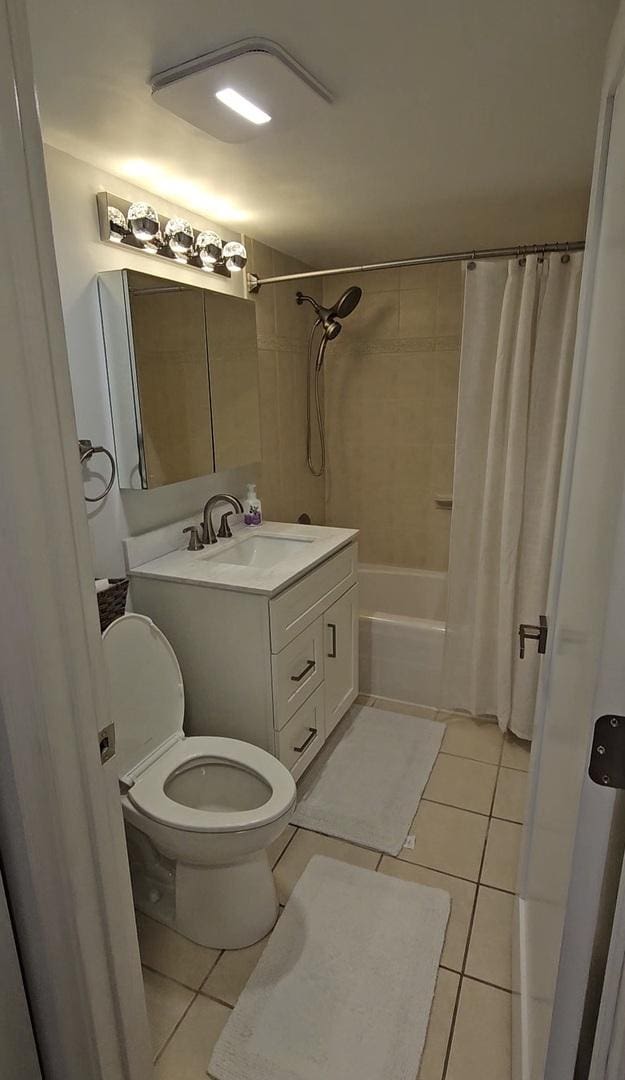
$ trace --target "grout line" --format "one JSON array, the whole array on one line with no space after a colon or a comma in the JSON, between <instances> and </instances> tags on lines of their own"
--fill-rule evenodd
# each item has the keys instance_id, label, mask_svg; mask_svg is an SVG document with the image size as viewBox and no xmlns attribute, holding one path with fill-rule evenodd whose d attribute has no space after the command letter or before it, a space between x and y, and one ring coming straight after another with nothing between
<instances>
[{"instance_id":1,"label":"grout line","mask_svg":"<svg viewBox=\"0 0 625 1080\"><path fill-rule=\"evenodd\" d=\"M462 977L464 979L482 984L490 987L502 992L512 995L512 989L509 987L505 987L495 983L487 981L488 980L469 974L467 974Z\"/></svg>"},{"instance_id":2,"label":"grout line","mask_svg":"<svg viewBox=\"0 0 625 1080\"><path fill-rule=\"evenodd\" d=\"M154 1065L159 1060L186 1016L199 995L199 991L196 991L190 1002L181 1015L167 1038L153 1059Z\"/></svg>"},{"instance_id":3,"label":"grout line","mask_svg":"<svg viewBox=\"0 0 625 1080\"><path fill-rule=\"evenodd\" d=\"M231 1010L234 1010L234 1005L217 996L217 995L206 992L200 991L197 993L204 998L211 1000Z\"/></svg>"},{"instance_id":4,"label":"grout line","mask_svg":"<svg viewBox=\"0 0 625 1080\"><path fill-rule=\"evenodd\" d=\"M471 810L465 806L461 806L454 803L450 803L428 797L427 798L423 797L421 801L432 803L436 805L445 806L478 816L490 820L490 814L481 811Z\"/></svg>"},{"instance_id":5,"label":"grout line","mask_svg":"<svg viewBox=\"0 0 625 1080\"><path fill-rule=\"evenodd\" d=\"M165 973L142 960L141 967L163 978L179 987L183 988L195 994L199 992L200 988L192 986L173 976ZM207 979L214 969L218 961L215 962L203 978L203 982ZM224 954L221 952L218 959Z\"/></svg>"},{"instance_id":6,"label":"grout line","mask_svg":"<svg viewBox=\"0 0 625 1080\"><path fill-rule=\"evenodd\" d=\"M272 865L271 868L273 872L295 838L300 828L294 825L294 831L292 835L287 842L285 846L276 860Z\"/></svg>"}]
</instances>

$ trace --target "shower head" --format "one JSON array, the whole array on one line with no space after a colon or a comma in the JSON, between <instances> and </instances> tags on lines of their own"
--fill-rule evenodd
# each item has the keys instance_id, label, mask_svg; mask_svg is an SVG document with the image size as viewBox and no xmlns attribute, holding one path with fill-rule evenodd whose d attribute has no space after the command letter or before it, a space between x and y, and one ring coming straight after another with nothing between
<instances>
[{"instance_id":1,"label":"shower head","mask_svg":"<svg viewBox=\"0 0 625 1080\"><path fill-rule=\"evenodd\" d=\"M351 314L361 299L362 291L358 286L352 286L345 291L333 306L329 308L323 307L312 297L297 291L296 302L300 305L307 301L313 307L318 317L319 322L323 324L324 334L329 341L335 338L341 331L341 324L337 320L342 319Z\"/></svg>"}]
</instances>

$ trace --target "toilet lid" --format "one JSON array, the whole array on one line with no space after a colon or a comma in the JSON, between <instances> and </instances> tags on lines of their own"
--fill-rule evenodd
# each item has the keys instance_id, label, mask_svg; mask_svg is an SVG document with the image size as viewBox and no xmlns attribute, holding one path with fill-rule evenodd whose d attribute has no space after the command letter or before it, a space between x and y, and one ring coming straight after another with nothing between
<instances>
[{"instance_id":1,"label":"toilet lid","mask_svg":"<svg viewBox=\"0 0 625 1080\"><path fill-rule=\"evenodd\" d=\"M182 676L174 650L165 636L148 617L137 614L127 614L113 622L103 633L103 647L109 680L111 715L115 728L117 771L121 779L126 778L135 771L140 764L150 757L164 744L170 744L175 737L181 737L184 714L184 690Z\"/></svg>"}]
</instances>

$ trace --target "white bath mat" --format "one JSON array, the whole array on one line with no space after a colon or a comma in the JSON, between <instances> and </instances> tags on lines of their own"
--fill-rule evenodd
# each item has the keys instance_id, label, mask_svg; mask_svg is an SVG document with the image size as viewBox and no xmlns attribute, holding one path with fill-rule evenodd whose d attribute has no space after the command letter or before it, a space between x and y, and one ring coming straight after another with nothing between
<instances>
[{"instance_id":1,"label":"white bath mat","mask_svg":"<svg viewBox=\"0 0 625 1080\"><path fill-rule=\"evenodd\" d=\"M272 936L217 1043L207 1071L218 1080L407 1080L417 1076L424 1043L450 906L449 894L320 856L314 857L299 881Z\"/></svg>"},{"instance_id":2,"label":"white bath mat","mask_svg":"<svg viewBox=\"0 0 625 1080\"><path fill-rule=\"evenodd\" d=\"M299 794L298 804L291 820L293 824L394 855L400 852L440 747L446 725L426 719L389 712L369 707L356 706L347 716L298 786Z\"/></svg>"}]
</instances>

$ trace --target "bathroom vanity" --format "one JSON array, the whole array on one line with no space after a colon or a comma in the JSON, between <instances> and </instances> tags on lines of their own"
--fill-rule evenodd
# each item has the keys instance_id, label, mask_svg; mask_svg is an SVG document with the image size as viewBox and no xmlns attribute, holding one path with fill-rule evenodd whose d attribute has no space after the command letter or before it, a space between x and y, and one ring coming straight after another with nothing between
<instances>
[{"instance_id":1,"label":"bathroom vanity","mask_svg":"<svg viewBox=\"0 0 625 1080\"><path fill-rule=\"evenodd\" d=\"M251 742L276 755L297 778L307 768L358 693L358 626L357 535L355 530L267 522L258 528L233 527L233 537L197 552L177 550L148 561L140 561L155 546L139 537L126 541L133 610L148 615L170 640L180 662L186 693L185 730L189 735L224 735Z\"/></svg>"}]
</instances>

